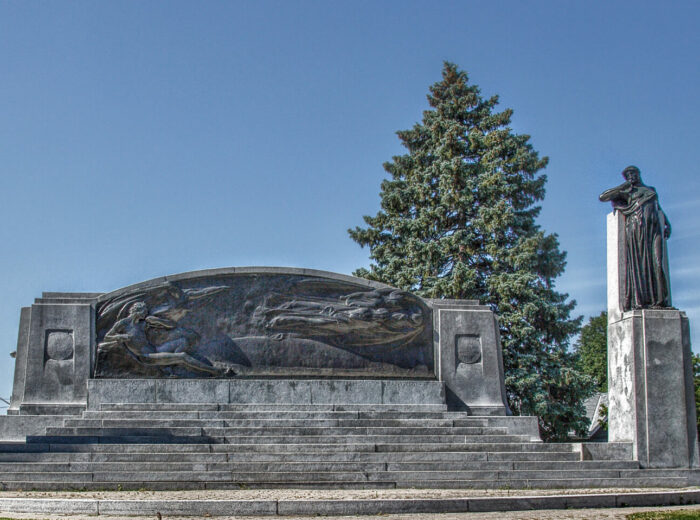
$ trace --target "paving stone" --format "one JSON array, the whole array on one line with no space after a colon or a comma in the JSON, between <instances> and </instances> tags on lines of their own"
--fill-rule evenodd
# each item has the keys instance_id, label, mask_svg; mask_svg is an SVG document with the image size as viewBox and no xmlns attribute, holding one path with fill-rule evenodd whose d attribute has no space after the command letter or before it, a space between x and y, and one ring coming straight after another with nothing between
<instances>
[{"instance_id":1,"label":"paving stone","mask_svg":"<svg viewBox=\"0 0 700 520\"><path fill-rule=\"evenodd\" d=\"M0 510L5 511L19 513L52 514L75 514L98 515L98 504L97 500L79 500L73 499L69 500L57 499L34 499L30 500L24 499L0 498Z\"/></svg>"},{"instance_id":2,"label":"paving stone","mask_svg":"<svg viewBox=\"0 0 700 520\"><path fill-rule=\"evenodd\" d=\"M227 500L223 501L209 500L150 500L146 501L134 500L99 500L99 510L101 515L142 516L155 516L157 512L163 515L184 516L228 516L243 515L247 516L258 515L277 515L277 502L273 500Z\"/></svg>"}]
</instances>

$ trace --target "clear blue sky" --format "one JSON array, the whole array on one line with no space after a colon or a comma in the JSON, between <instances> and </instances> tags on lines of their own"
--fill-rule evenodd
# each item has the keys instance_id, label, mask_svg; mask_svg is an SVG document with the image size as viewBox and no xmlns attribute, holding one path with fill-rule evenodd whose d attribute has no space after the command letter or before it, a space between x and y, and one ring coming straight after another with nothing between
<instances>
[{"instance_id":1,"label":"clear blue sky","mask_svg":"<svg viewBox=\"0 0 700 520\"><path fill-rule=\"evenodd\" d=\"M610 208L596 200L602 190L622 182L619 172L630 163L640 167L646 183L655 186L675 230L669 244L675 305L689 312L696 349L700 344L700 182L698 159L700 100L700 2L461 1L457 2L187 1L0 2L0 238L2 242L0 321L0 396L10 396L19 311L44 291L109 291L157 276L210 267L254 265L300 266L347 273L368 263L368 253L350 240L345 231L377 211L383 162L403 151L394 133L419 121L429 85L439 80L443 60L455 61L487 95L501 94L501 106L514 108L513 130L531 135L534 147L549 158L547 193L540 222L545 230L557 233L570 262L557 287L578 301L578 314L597 315L605 306L605 216Z\"/></svg>"}]
</instances>

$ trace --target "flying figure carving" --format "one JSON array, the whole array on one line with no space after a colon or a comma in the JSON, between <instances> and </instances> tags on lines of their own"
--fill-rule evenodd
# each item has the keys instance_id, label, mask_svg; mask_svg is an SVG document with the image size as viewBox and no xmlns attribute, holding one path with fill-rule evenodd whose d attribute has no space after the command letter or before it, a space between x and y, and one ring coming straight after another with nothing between
<instances>
[{"instance_id":1,"label":"flying figure carving","mask_svg":"<svg viewBox=\"0 0 700 520\"><path fill-rule=\"evenodd\" d=\"M106 334L103 342L98 345L99 350L108 350L118 345L123 346L136 360L145 365L156 366L179 366L192 370L217 375L221 374L220 370L195 358L188 353L198 339L198 335L193 331L179 327L174 321L165 318L149 315L147 305L143 302L139 301L130 305L127 317L119 320L114 325ZM168 340L157 345L152 344L148 337L154 332L167 336Z\"/></svg>"}]
</instances>

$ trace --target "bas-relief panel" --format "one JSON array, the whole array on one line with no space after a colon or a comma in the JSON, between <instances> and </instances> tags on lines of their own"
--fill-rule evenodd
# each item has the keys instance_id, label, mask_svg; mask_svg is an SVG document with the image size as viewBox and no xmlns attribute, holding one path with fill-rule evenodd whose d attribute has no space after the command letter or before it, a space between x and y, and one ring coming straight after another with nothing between
<instances>
[{"instance_id":1,"label":"bas-relief panel","mask_svg":"<svg viewBox=\"0 0 700 520\"><path fill-rule=\"evenodd\" d=\"M433 353L430 309L417 296L392 288L374 288L341 280L290 274L229 274L156 284L117 294L99 302L97 308L97 336L96 377L223 377L279 375L319 376L433 377Z\"/></svg>"}]
</instances>

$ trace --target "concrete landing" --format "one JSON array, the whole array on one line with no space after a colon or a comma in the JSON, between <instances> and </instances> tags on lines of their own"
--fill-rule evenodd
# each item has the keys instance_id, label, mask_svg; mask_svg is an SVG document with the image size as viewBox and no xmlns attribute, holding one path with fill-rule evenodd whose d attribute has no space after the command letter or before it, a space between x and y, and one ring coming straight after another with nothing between
<instances>
[{"instance_id":1,"label":"concrete landing","mask_svg":"<svg viewBox=\"0 0 700 520\"><path fill-rule=\"evenodd\" d=\"M648 491L634 489L611 489L603 493L595 489L580 490L575 493L533 491L529 490L501 490L478 494L464 492L406 490L400 493L375 491L367 492L314 492L295 490L253 492L249 491L228 492L224 495L214 492L182 492L160 493L145 492L99 493L3 493L0 499L0 514L26 513L48 515L152 516L160 513L164 516L232 516L236 515L277 516L320 515L331 516L358 515L514 511L685 505L700 503L700 488Z\"/></svg>"}]
</instances>

